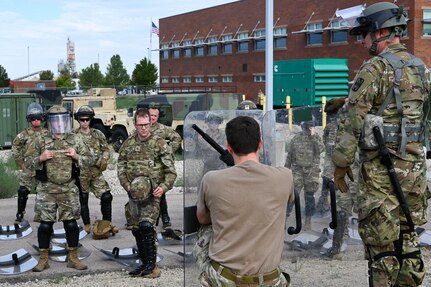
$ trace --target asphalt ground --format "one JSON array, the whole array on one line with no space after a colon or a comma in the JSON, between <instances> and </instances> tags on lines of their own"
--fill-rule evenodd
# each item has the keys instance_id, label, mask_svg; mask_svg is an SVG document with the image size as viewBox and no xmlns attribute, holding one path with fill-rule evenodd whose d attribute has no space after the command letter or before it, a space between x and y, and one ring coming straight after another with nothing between
<instances>
[{"instance_id":1,"label":"asphalt ground","mask_svg":"<svg viewBox=\"0 0 431 287\"><path fill-rule=\"evenodd\" d=\"M127 230L125 225L124 206L128 199L126 194L114 194L113 207L112 223L119 228L119 233L107 239L101 240L94 240L91 233L80 240L80 245L91 253L88 257L81 261L88 266L88 270L80 271L71 268L67 268L67 263L49 260L50 267L42 272L35 272L29 271L17 274L4 275L0 273L0 283L9 282L18 282L29 281L53 278L60 276L79 276L87 274L102 273L109 271L117 271L132 270L132 268L123 265L111 259L100 251L100 248L111 252L116 246L120 249L130 248L135 246L135 240L130 230ZM5 255L13 253L22 248L38 261L39 253L32 245L37 245L37 229L39 224L33 221L34 211L35 195L30 195L28 201L25 218L29 223L33 231L26 236L15 240L0 240L0 259L4 259ZM176 252L183 252L183 245L176 241L159 241L158 254L162 259L158 264L162 269L171 268L183 268L183 257ZM167 198L169 210L169 214L171 218L172 228L182 230L183 204L183 194L179 192L167 193ZM3 227L14 224L17 202L17 198L0 199L0 225ZM89 201L90 214L92 223L97 219L101 219L100 205L100 201L91 194ZM54 230L60 231L64 227L61 222L54 223ZM161 222L157 228L158 233L162 231ZM82 227L82 221L78 219L78 224Z\"/></svg>"}]
</instances>

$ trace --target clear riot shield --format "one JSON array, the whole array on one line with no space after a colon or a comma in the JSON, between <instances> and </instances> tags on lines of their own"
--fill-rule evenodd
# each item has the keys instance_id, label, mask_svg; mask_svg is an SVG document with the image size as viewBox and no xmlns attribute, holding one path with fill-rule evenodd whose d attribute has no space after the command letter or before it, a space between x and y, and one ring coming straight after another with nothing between
<instances>
[{"instance_id":1,"label":"clear riot shield","mask_svg":"<svg viewBox=\"0 0 431 287\"><path fill-rule=\"evenodd\" d=\"M323 123L324 119L321 107L309 107L307 108L295 108L287 110L275 110L266 112L262 123L263 137L263 150L265 155L266 163L273 166L287 166L293 171L295 194L300 198L298 205L289 205L287 209L285 245L282 265L285 271L289 273L295 286L313 286L308 284L314 280L314 284L319 281L322 286L338 286L334 278L334 270L338 265L343 271L350 267L355 268L360 265L366 270L366 262L364 258L362 243L358 233L356 215L353 208L355 198L352 194L345 195L335 190L332 177L322 181L322 172L326 150L322 139L324 131ZM326 197L328 209L325 213L316 212L316 205L321 195L324 190L331 195ZM365 272L360 285L366 285L367 277ZM319 276L314 278L315 270L319 270ZM297 224L299 228L293 229ZM329 265L327 260L332 260ZM297 222L298 217L302 219ZM332 209L329 208L332 202Z\"/></svg>"},{"instance_id":2,"label":"clear riot shield","mask_svg":"<svg viewBox=\"0 0 431 287\"><path fill-rule=\"evenodd\" d=\"M203 247L195 248L195 244L198 238L199 225L196 216L196 205L199 187L202 176L208 171L227 168L227 164L220 160L219 158L226 148L225 129L226 123L233 118L240 115L246 115L254 118L261 124L263 117L263 111L259 110L226 110L224 111L199 111L189 113L185 119L183 132L184 154L184 235L185 281L184 286L199 286L200 264L206 260L208 252L208 242L200 242ZM211 228L200 230L201 236L203 234L208 240L211 235Z\"/></svg>"}]
</instances>

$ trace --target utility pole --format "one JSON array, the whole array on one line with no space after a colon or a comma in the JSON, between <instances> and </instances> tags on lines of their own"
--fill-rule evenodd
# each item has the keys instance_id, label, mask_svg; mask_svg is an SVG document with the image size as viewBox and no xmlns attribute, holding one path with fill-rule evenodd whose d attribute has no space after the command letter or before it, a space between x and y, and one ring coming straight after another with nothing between
<instances>
[{"instance_id":1,"label":"utility pole","mask_svg":"<svg viewBox=\"0 0 431 287\"><path fill-rule=\"evenodd\" d=\"M29 46L27 46L27 50L28 60L28 76L30 73L30 68L29 53Z\"/></svg>"}]
</instances>

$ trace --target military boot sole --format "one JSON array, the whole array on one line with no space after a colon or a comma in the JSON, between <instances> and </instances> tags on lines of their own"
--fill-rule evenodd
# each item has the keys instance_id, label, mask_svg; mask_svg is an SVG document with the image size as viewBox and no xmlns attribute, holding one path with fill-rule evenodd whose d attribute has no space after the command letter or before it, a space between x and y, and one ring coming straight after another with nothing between
<instances>
[{"instance_id":1,"label":"military boot sole","mask_svg":"<svg viewBox=\"0 0 431 287\"><path fill-rule=\"evenodd\" d=\"M159 267L157 266L150 272L152 273L146 273L148 272L144 271L141 273L141 277L145 278L149 278L152 279L157 278L161 276L161 271Z\"/></svg>"}]
</instances>

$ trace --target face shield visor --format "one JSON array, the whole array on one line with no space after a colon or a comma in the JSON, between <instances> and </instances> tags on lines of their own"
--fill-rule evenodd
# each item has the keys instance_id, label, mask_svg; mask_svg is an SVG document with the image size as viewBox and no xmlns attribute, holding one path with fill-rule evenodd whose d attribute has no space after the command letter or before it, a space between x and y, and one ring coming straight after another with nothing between
<instances>
[{"instance_id":1,"label":"face shield visor","mask_svg":"<svg viewBox=\"0 0 431 287\"><path fill-rule=\"evenodd\" d=\"M336 11L336 16L343 19L349 26L351 28L350 33L352 35L363 35L364 32L367 31L367 27L363 26L365 25L359 21L363 16L363 12L366 8L365 5L359 5L348 8L339 10Z\"/></svg>"},{"instance_id":2,"label":"face shield visor","mask_svg":"<svg viewBox=\"0 0 431 287\"><path fill-rule=\"evenodd\" d=\"M48 114L47 120L48 128L48 129L51 134L62 134L69 133L71 130L71 118L69 113L64 113L62 114Z\"/></svg>"}]
</instances>

